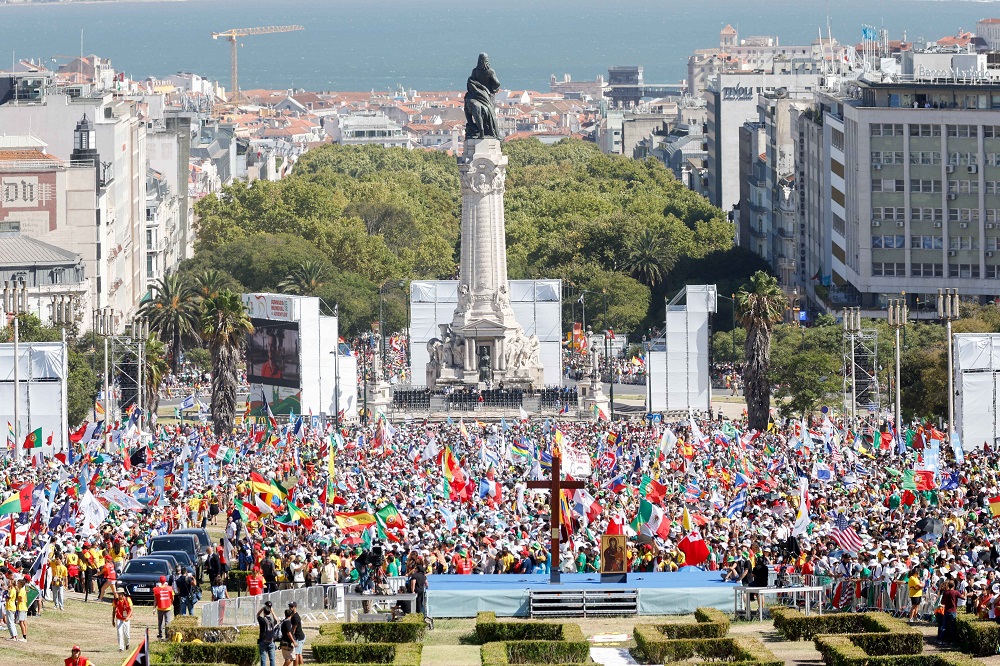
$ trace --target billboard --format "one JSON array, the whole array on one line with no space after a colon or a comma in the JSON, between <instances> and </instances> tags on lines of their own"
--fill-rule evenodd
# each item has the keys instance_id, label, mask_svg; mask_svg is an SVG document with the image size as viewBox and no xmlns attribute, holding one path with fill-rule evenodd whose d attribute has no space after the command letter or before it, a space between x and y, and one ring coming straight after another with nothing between
<instances>
[{"instance_id":1,"label":"billboard","mask_svg":"<svg viewBox=\"0 0 1000 666\"><path fill-rule=\"evenodd\" d=\"M255 331L247 336L247 382L252 383L296 389L301 388L301 378L299 326L297 322L280 321L251 318Z\"/></svg>"}]
</instances>

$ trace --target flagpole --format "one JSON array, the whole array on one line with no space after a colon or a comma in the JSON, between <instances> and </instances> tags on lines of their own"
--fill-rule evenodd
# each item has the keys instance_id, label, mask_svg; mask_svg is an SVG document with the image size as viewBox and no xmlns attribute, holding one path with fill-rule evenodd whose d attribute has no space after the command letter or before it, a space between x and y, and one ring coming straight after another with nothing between
<instances>
[{"instance_id":1,"label":"flagpole","mask_svg":"<svg viewBox=\"0 0 1000 666\"><path fill-rule=\"evenodd\" d=\"M108 426L111 413L111 405L109 391L108 355L109 349L107 332L105 329L104 346L104 409L105 427L103 428L105 445L103 448L107 452L109 449L111 430Z\"/></svg>"},{"instance_id":2,"label":"flagpole","mask_svg":"<svg viewBox=\"0 0 1000 666\"><path fill-rule=\"evenodd\" d=\"M14 419L14 457L15 461L20 461L20 453L21 449L20 440L19 406L20 402L19 397L19 321L16 312L13 321L14 367L14 403L13 407ZM17 303L15 294L15 311Z\"/></svg>"}]
</instances>

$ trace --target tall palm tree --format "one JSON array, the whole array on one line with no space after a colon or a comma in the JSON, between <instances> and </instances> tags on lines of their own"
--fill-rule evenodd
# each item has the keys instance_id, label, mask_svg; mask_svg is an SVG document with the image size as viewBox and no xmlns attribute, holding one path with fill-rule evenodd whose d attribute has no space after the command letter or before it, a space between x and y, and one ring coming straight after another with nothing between
<instances>
[{"instance_id":1,"label":"tall palm tree","mask_svg":"<svg viewBox=\"0 0 1000 666\"><path fill-rule=\"evenodd\" d=\"M215 269L206 269L192 276L191 282L193 290L198 298L202 300L214 297L224 290L231 290L236 287L234 280L225 272Z\"/></svg>"},{"instance_id":2,"label":"tall palm tree","mask_svg":"<svg viewBox=\"0 0 1000 666\"><path fill-rule=\"evenodd\" d=\"M676 262L676 258L668 245L664 236L656 234L652 229L645 229L631 239L628 245L628 253L623 266L631 275L648 286L653 287L663 281Z\"/></svg>"},{"instance_id":3,"label":"tall palm tree","mask_svg":"<svg viewBox=\"0 0 1000 666\"><path fill-rule=\"evenodd\" d=\"M238 382L238 367L247 334L252 333L254 329L239 296L227 290L223 290L218 295L205 300L202 307L201 328L203 338L208 342L212 360L212 388L211 409L215 434L220 436L231 431L234 423Z\"/></svg>"},{"instance_id":4,"label":"tall palm tree","mask_svg":"<svg viewBox=\"0 0 1000 666\"><path fill-rule=\"evenodd\" d=\"M170 347L170 355L171 371L177 375L182 349L183 337L197 337L199 309L194 291L187 282L176 274L169 274L157 281L153 288L153 297L141 305L138 313L148 319L150 330L156 331L161 340Z\"/></svg>"},{"instance_id":5,"label":"tall palm tree","mask_svg":"<svg viewBox=\"0 0 1000 666\"><path fill-rule=\"evenodd\" d=\"M313 295L328 280L328 271L322 262L314 260L305 260L277 285L278 289L286 293L306 296Z\"/></svg>"},{"instance_id":6,"label":"tall palm tree","mask_svg":"<svg viewBox=\"0 0 1000 666\"><path fill-rule=\"evenodd\" d=\"M144 369L145 367L144 388L145 393L143 403L147 406L150 412L155 414L158 409L159 401L159 395L158 390L163 378L167 374L168 367L164 345L156 336L150 336L146 343Z\"/></svg>"},{"instance_id":7,"label":"tall palm tree","mask_svg":"<svg viewBox=\"0 0 1000 666\"><path fill-rule=\"evenodd\" d=\"M749 427L763 432L767 427L770 407L771 387L769 376L770 368L770 353L772 329L774 323L781 321L786 307L786 299L776 278L758 270L750 279L749 285L744 285L735 296L736 314L746 332L745 351L744 384L748 415Z\"/></svg>"}]
</instances>

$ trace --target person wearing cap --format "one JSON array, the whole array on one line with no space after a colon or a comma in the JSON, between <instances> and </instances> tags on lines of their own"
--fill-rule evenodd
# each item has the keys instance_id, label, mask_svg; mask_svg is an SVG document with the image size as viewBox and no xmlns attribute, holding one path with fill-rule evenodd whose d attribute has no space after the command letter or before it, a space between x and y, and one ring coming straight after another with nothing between
<instances>
[{"instance_id":1,"label":"person wearing cap","mask_svg":"<svg viewBox=\"0 0 1000 666\"><path fill-rule=\"evenodd\" d=\"M133 608L132 603L129 597L125 595L121 589L113 588L114 598L112 604L112 625L116 628L118 640L118 644L119 652L130 649L130 622L133 612Z\"/></svg>"},{"instance_id":2,"label":"person wearing cap","mask_svg":"<svg viewBox=\"0 0 1000 666\"><path fill-rule=\"evenodd\" d=\"M276 656L275 631L278 626L278 620L274 613L271 601L266 601L261 609L257 612L257 620L259 628L258 644L261 666L276 666Z\"/></svg>"},{"instance_id":3,"label":"person wearing cap","mask_svg":"<svg viewBox=\"0 0 1000 666\"><path fill-rule=\"evenodd\" d=\"M163 640L164 636L165 628L170 621L173 608L174 594L172 586L168 584L165 576L160 576L159 583L152 589L157 611L158 638Z\"/></svg>"},{"instance_id":4,"label":"person wearing cap","mask_svg":"<svg viewBox=\"0 0 1000 666\"><path fill-rule=\"evenodd\" d=\"M64 666L91 666L91 663L89 659L82 655L81 647L74 645L71 649L71 656L64 659Z\"/></svg>"},{"instance_id":5,"label":"person wearing cap","mask_svg":"<svg viewBox=\"0 0 1000 666\"><path fill-rule=\"evenodd\" d=\"M295 641L295 645L293 646L294 662L296 666L300 666L303 662L303 650L305 635L303 630L301 617L297 610L297 603L294 601L290 601L287 608L293 612L289 619L292 625L292 630Z\"/></svg>"}]
</instances>

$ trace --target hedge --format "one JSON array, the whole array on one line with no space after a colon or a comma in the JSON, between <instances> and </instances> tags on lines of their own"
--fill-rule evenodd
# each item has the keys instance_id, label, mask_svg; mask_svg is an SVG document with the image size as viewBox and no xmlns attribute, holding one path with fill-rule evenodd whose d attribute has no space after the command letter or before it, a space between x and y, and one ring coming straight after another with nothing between
<instances>
[{"instance_id":1,"label":"hedge","mask_svg":"<svg viewBox=\"0 0 1000 666\"><path fill-rule=\"evenodd\" d=\"M549 664L567 666L592 663L589 658L589 644L572 643L540 640L541 641L514 641L489 643L481 647L481 666L505 666L509 664L532 665Z\"/></svg>"},{"instance_id":2,"label":"hedge","mask_svg":"<svg viewBox=\"0 0 1000 666\"><path fill-rule=\"evenodd\" d=\"M953 652L905 654L873 654L858 646L853 640L857 636L839 635L823 635L816 638L817 647L823 655L824 663L829 666L981 666L981 662L963 654Z\"/></svg>"},{"instance_id":3,"label":"hedge","mask_svg":"<svg viewBox=\"0 0 1000 666\"><path fill-rule=\"evenodd\" d=\"M246 578L252 572L241 570L234 570L236 569L227 571L226 582L226 587L228 591L233 592L244 593L247 591Z\"/></svg>"},{"instance_id":4,"label":"hedge","mask_svg":"<svg viewBox=\"0 0 1000 666\"><path fill-rule=\"evenodd\" d=\"M177 643L169 644L169 649L164 653L165 663L183 664L212 663L234 664L238 666L252 666L259 663L259 653L256 641L252 642L228 643Z\"/></svg>"},{"instance_id":5,"label":"hedge","mask_svg":"<svg viewBox=\"0 0 1000 666\"><path fill-rule=\"evenodd\" d=\"M975 616L963 612L958 614L956 623L957 633L957 641L956 646L961 650L974 656L988 656L997 654L1000 650L1000 625L993 621L981 620Z\"/></svg>"},{"instance_id":6,"label":"hedge","mask_svg":"<svg viewBox=\"0 0 1000 666\"><path fill-rule=\"evenodd\" d=\"M668 639L723 638L728 633L730 626L730 621L727 615L715 608L698 608L695 612L696 623L676 623L651 625Z\"/></svg>"},{"instance_id":7,"label":"hedge","mask_svg":"<svg viewBox=\"0 0 1000 666\"><path fill-rule=\"evenodd\" d=\"M479 612L476 617L476 634L480 644L511 641L572 641L585 640L579 625L537 622L497 622L495 612Z\"/></svg>"},{"instance_id":8,"label":"hedge","mask_svg":"<svg viewBox=\"0 0 1000 666\"><path fill-rule=\"evenodd\" d=\"M349 643L339 642L325 638L320 638L312 642L313 655L316 661L326 664L354 664L358 665L381 664L394 664L410 666L420 666L422 645L418 643Z\"/></svg>"},{"instance_id":9,"label":"hedge","mask_svg":"<svg viewBox=\"0 0 1000 666\"><path fill-rule=\"evenodd\" d=\"M748 636L730 637L726 638L676 639L667 638L655 625L637 625L633 632L638 652L650 663L670 663L684 661L696 656L706 661L719 661L726 662L727 666L784 666L784 661L773 655L758 639Z\"/></svg>"},{"instance_id":10,"label":"hedge","mask_svg":"<svg viewBox=\"0 0 1000 666\"><path fill-rule=\"evenodd\" d=\"M325 624L320 626L320 634L325 636L334 637L338 641L346 641L374 643L414 643L422 641L425 631L424 616L420 614L407 614L400 621L392 622L358 622Z\"/></svg>"},{"instance_id":11,"label":"hedge","mask_svg":"<svg viewBox=\"0 0 1000 666\"><path fill-rule=\"evenodd\" d=\"M176 633L181 633L183 643L198 640L204 642L220 642L232 642L237 640L241 633L241 629L234 627L204 627L200 626L198 618L194 616L179 616L167 625L165 633L166 641L172 641ZM257 628L253 627L254 632L257 632Z\"/></svg>"},{"instance_id":12,"label":"hedge","mask_svg":"<svg viewBox=\"0 0 1000 666\"><path fill-rule=\"evenodd\" d=\"M816 635L827 634L906 634L913 636L901 640L907 645L916 644L920 632L901 620L880 612L862 613L848 613L806 616L796 609L780 606L772 606L770 611L774 621L774 627L785 639L793 641L813 639Z\"/></svg>"}]
</instances>

